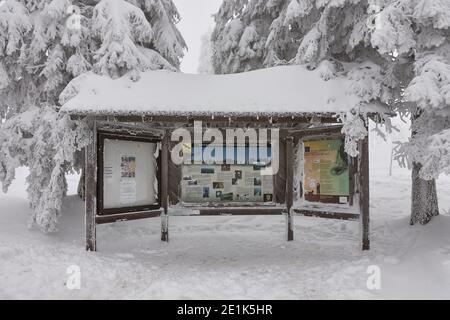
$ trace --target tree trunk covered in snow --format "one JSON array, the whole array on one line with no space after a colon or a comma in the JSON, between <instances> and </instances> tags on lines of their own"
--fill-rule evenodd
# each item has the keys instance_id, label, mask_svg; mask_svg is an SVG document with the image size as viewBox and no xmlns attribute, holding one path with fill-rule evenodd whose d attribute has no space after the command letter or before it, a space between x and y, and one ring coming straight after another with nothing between
<instances>
[{"instance_id":1,"label":"tree trunk covered in snow","mask_svg":"<svg viewBox=\"0 0 450 320\"><path fill-rule=\"evenodd\" d=\"M415 223L426 224L431 220L433 216L437 216L439 214L437 193L436 188L436 183L435 179L429 180L422 179L420 176L420 170L422 166L421 163L413 162L412 175L412 190L411 213L410 225L414 225ZM411 134L413 139L416 134L414 123L421 116L421 110L412 115L412 126L413 130Z\"/></svg>"},{"instance_id":2,"label":"tree trunk covered in snow","mask_svg":"<svg viewBox=\"0 0 450 320\"><path fill-rule=\"evenodd\" d=\"M433 216L437 216L439 214L437 193L436 190L436 183L435 179L431 180L425 180L420 178L419 174L421 165L417 163L413 163L412 176L412 196L411 219L410 223L412 225L418 222L423 225L427 223L431 220Z\"/></svg>"}]
</instances>

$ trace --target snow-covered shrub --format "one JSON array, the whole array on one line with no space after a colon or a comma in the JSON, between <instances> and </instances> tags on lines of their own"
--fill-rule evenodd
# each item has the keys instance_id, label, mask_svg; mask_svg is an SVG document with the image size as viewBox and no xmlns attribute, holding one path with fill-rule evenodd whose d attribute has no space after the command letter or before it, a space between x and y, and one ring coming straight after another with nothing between
<instances>
[{"instance_id":1,"label":"snow-covered shrub","mask_svg":"<svg viewBox=\"0 0 450 320\"><path fill-rule=\"evenodd\" d=\"M30 219L30 225L36 224L42 231L47 232L55 231L61 207L61 202L66 190L65 174L77 167L76 154L89 144L91 137L91 133L84 123L71 121L68 115L60 115L54 107L33 107L26 111L8 119L2 124L0 132L0 180L5 193L14 177L14 170L21 165L29 168L30 172L27 178L27 190L33 214Z\"/></svg>"}]
</instances>

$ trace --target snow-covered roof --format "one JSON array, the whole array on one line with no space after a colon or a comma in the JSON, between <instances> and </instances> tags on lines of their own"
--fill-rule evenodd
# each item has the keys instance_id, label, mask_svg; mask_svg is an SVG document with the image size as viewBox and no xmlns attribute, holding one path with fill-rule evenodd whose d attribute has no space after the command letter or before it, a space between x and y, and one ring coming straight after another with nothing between
<instances>
[{"instance_id":1,"label":"snow-covered roof","mask_svg":"<svg viewBox=\"0 0 450 320\"><path fill-rule=\"evenodd\" d=\"M127 76L117 79L90 73L74 80L60 97L64 107L60 110L73 114L144 115L250 115L256 114L267 115L321 113L339 113L355 110L362 112L386 112L383 107L374 103L366 104L350 90L350 80L340 77L323 80L319 69L311 71L302 66L281 66L243 73L224 75L202 75L179 73L161 70L142 73L138 81L133 81Z\"/></svg>"}]
</instances>

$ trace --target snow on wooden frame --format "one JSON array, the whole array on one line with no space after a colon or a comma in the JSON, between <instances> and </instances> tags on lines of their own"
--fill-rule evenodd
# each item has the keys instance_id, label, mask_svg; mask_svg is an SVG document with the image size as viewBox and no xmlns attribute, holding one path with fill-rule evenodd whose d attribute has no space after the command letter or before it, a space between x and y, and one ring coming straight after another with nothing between
<instances>
[{"instance_id":1,"label":"snow on wooden frame","mask_svg":"<svg viewBox=\"0 0 450 320\"><path fill-rule=\"evenodd\" d=\"M382 113L387 111L380 105L365 102L349 90L350 80L342 77L337 77L326 80L322 80L320 68L311 71L302 66L281 66L237 74L221 75L201 75L180 73L163 70L142 73L139 80L134 82L127 76L117 79L90 73L75 79L62 94L60 99L63 104L62 111L75 114L156 115L250 115L254 114L269 115L319 113L340 113L354 110L363 113Z\"/></svg>"}]
</instances>

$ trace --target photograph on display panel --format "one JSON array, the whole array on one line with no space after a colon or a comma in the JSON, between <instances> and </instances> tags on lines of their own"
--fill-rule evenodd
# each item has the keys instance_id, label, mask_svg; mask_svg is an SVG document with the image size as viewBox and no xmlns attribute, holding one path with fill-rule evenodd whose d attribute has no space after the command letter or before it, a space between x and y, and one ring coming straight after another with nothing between
<instances>
[{"instance_id":1,"label":"photograph on display panel","mask_svg":"<svg viewBox=\"0 0 450 320\"><path fill-rule=\"evenodd\" d=\"M234 148L223 148L224 155L221 159L227 159L235 164L226 163L210 164L182 164L181 192L181 201L188 203L210 203L233 202L273 202L273 175L265 176L261 174L263 169L270 163L271 151L270 147L264 148L263 152L254 147L242 146L238 146ZM192 156L194 157L203 154L203 149L194 146Z\"/></svg>"}]
</instances>

